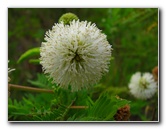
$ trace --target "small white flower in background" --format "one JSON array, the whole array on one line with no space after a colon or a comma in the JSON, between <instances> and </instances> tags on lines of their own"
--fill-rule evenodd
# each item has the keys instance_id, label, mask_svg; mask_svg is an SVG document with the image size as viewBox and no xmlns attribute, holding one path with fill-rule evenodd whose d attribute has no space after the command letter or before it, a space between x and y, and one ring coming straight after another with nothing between
<instances>
[{"instance_id":1,"label":"small white flower in background","mask_svg":"<svg viewBox=\"0 0 166 129\"><path fill-rule=\"evenodd\" d=\"M8 68L8 74L13 71L16 69L14 69ZM10 80L11 80L9 76L8 77L8 82L10 82ZM9 61L8 62L9 64Z\"/></svg>"},{"instance_id":2,"label":"small white flower in background","mask_svg":"<svg viewBox=\"0 0 166 129\"><path fill-rule=\"evenodd\" d=\"M150 98L156 93L157 89L157 84L154 79L152 74L150 73L143 73L142 76L140 72L138 72L133 75L132 76L129 84L129 88L132 95L139 99L148 99Z\"/></svg>"},{"instance_id":3,"label":"small white flower in background","mask_svg":"<svg viewBox=\"0 0 166 129\"><path fill-rule=\"evenodd\" d=\"M98 29L95 24L91 24L90 22L84 21L74 20L68 25L64 25L62 22L53 26L51 31L46 32L45 38L46 42L42 42L42 45L40 51L41 59L40 57L40 62L43 67L44 72L49 75L49 77L53 79L53 82L57 83L61 88L66 88L70 85L72 91L77 91L81 89L87 88L98 82L101 78L103 74L109 71L109 67L111 55L111 50L112 50L111 46L108 42L105 34L101 33L101 30Z\"/></svg>"}]
</instances>

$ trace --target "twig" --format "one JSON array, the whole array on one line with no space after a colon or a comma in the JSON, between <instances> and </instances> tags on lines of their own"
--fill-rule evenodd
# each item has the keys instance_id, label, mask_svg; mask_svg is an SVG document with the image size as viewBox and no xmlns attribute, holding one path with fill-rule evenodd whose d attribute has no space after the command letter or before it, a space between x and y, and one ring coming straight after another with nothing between
<instances>
[{"instance_id":1,"label":"twig","mask_svg":"<svg viewBox=\"0 0 166 129\"><path fill-rule=\"evenodd\" d=\"M76 98L75 98L68 107L68 108L73 109L85 109L89 107L87 106L73 106L73 105L76 100Z\"/></svg>"},{"instance_id":2,"label":"twig","mask_svg":"<svg viewBox=\"0 0 166 129\"><path fill-rule=\"evenodd\" d=\"M53 90L49 90L40 88L35 88L27 86L24 86L12 84L8 84L9 88L9 89L13 89L27 91L37 92L44 93L54 93Z\"/></svg>"},{"instance_id":3,"label":"twig","mask_svg":"<svg viewBox=\"0 0 166 129\"><path fill-rule=\"evenodd\" d=\"M74 109L85 109L89 107L87 106L72 106L69 108Z\"/></svg>"}]
</instances>

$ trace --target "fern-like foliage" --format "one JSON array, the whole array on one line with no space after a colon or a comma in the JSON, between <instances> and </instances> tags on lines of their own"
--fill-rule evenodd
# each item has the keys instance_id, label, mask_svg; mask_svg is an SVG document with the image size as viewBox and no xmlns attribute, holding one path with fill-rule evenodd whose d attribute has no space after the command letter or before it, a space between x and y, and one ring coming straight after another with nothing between
<instances>
[{"instance_id":1,"label":"fern-like foliage","mask_svg":"<svg viewBox=\"0 0 166 129\"><path fill-rule=\"evenodd\" d=\"M76 92L74 93L70 92L70 90L65 90L58 88L59 89L55 89L55 93L53 94L49 94L43 93L35 95L29 94L26 95L21 101L13 100L9 98L8 108L9 108L8 114L9 118L9 120L20 121L110 121L114 120L113 116L114 116L119 108L125 106L123 105L129 104L129 101L121 99L116 98L118 97L113 96L111 97L107 94L103 94L96 100L92 100L85 91ZM83 106L87 108L78 109L74 109L70 108L73 106Z\"/></svg>"},{"instance_id":2,"label":"fern-like foliage","mask_svg":"<svg viewBox=\"0 0 166 129\"><path fill-rule=\"evenodd\" d=\"M69 109L68 106L58 103L57 104L57 100L54 99L54 95L48 94L39 94L37 95L27 94L21 101L13 100L9 98L8 103L8 119L11 121L49 121L60 121L65 119L65 116Z\"/></svg>"}]
</instances>

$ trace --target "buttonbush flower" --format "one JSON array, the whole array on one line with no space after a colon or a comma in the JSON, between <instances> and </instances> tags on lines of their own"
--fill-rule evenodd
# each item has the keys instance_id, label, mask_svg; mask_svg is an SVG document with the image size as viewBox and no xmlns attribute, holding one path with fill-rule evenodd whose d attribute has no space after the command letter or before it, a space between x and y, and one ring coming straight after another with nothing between
<instances>
[{"instance_id":1,"label":"buttonbush flower","mask_svg":"<svg viewBox=\"0 0 166 129\"><path fill-rule=\"evenodd\" d=\"M40 50L40 56L41 54L40 62L43 67L44 73L48 74L49 78L52 78L53 82L57 84L61 87L67 89L69 85L72 91L77 91L81 89L87 88L98 82L101 78L104 73L108 72L110 62L112 46L108 42L105 34L101 33L101 30L98 29L95 24L91 24L91 23L86 21L72 20L69 25L64 25L63 22L55 24L52 28L52 30L47 31L45 37L46 42L42 42Z\"/></svg>"},{"instance_id":2,"label":"buttonbush flower","mask_svg":"<svg viewBox=\"0 0 166 129\"><path fill-rule=\"evenodd\" d=\"M150 73L145 73L141 75L141 74L142 73L138 72L133 75L132 76L130 82L129 87L131 94L135 96L136 98L143 99L148 99L152 97L155 93L157 90L157 84L154 79L152 74Z\"/></svg>"}]
</instances>

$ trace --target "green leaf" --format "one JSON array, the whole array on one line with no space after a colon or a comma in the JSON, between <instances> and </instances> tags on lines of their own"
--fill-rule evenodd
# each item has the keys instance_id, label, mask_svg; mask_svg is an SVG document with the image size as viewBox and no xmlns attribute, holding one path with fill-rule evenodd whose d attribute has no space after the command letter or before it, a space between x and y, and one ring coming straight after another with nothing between
<instances>
[{"instance_id":1,"label":"green leaf","mask_svg":"<svg viewBox=\"0 0 166 129\"><path fill-rule=\"evenodd\" d=\"M51 100L53 99L53 95L51 94L46 94L42 93L42 94L35 95L35 96L31 94L25 94L27 95L20 100L19 101L15 99L13 100L10 98L9 97L8 104L8 119L13 120L21 121L30 120L32 121L33 120L37 121L42 120L54 120L55 118L55 113L54 115L52 111L51 113L50 104L51 104L50 101ZM50 118L50 114L52 113L52 118ZM61 113L64 112L64 109L63 111L59 113L59 114L63 114Z\"/></svg>"},{"instance_id":2,"label":"green leaf","mask_svg":"<svg viewBox=\"0 0 166 129\"><path fill-rule=\"evenodd\" d=\"M38 46L37 48L33 48L28 50L20 56L20 57L17 62L18 63L20 63L26 60L27 59L31 58L29 57L39 56L40 54L40 49ZM31 61L32 61L32 60L31 59Z\"/></svg>"}]
</instances>

